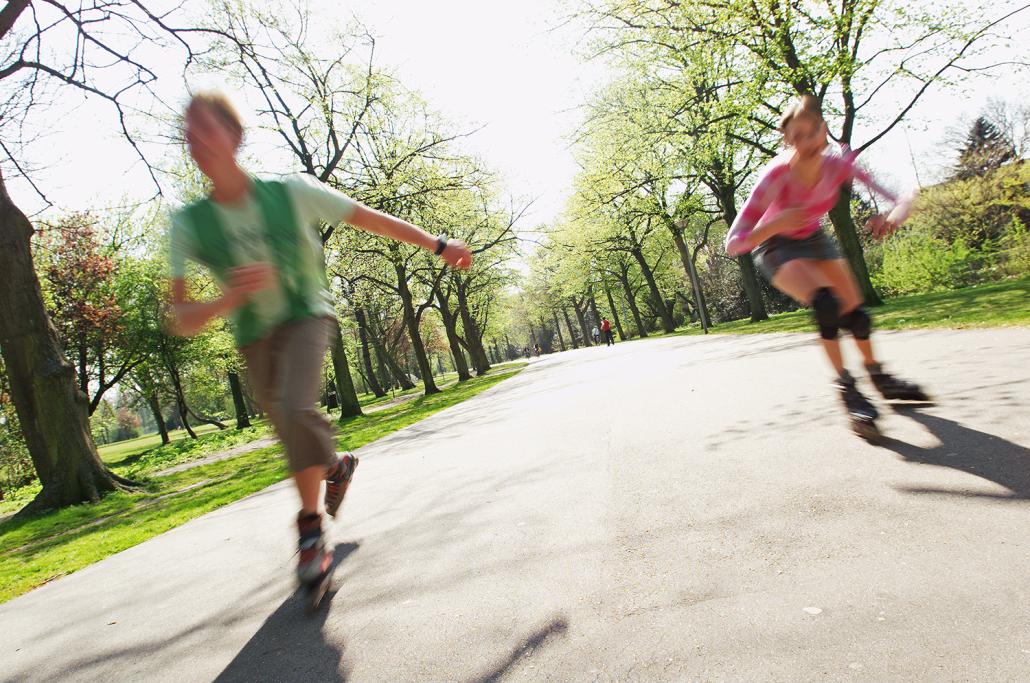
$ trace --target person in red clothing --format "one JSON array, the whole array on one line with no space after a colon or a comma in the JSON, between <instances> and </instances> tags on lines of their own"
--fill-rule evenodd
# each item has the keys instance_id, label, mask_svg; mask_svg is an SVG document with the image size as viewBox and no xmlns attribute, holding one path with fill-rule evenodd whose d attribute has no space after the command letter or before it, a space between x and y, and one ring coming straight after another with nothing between
<instances>
[{"instance_id":1,"label":"person in red clothing","mask_svg":"<svg viewBox=\"0 0 1030 683\"><path fill-rule=\"evenodd\" d=\"M606 345L613 345L615 342L611 326L611 322L605 316L601 323L601 329Z\"/></svg>"}]
</instances>

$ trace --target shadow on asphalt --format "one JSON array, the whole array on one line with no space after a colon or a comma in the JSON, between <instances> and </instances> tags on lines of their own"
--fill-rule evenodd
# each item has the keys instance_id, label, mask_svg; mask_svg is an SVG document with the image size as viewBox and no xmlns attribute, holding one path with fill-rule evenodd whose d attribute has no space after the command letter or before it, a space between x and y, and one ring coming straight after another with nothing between
<instances>
[{"instance_id":1,"label":"shadow on asphalt","mask_svg":"<svg viewBox=\"0 0 1030 683\"><path fill-rule=\"evenodd\" d=\"M274 612L215 680L219 682L238 681L277 681L304 680L326 682L341 682L347 680L347 668L343 666L343 645L326 640L323 630L341 579L337 576L334 580L335 584L318 611L312 615L306 614L303 592L300 588ZM358 543L345 543L336 545L333 559L337 572L342 561L358 548Z\"/></svg>"},{"instance_id":2,"label":"shadow on asphalt","mask_svg":"<svg viewBox=\"0 0 1030 683\"><path fill-rule=\"evenodd\" d=\"M566 634L569 626L564 614L553 617L550 622L535 630L516 643L509 654L504 657L487 671L471 679L472 683L491 683L501 680L508 671L524 658L531 655L539 648L545 645L547 641Z\"/></svg>"},{"instance_id":3,"label":"shadow on asphalt","mask_svg":"<svg viewBox=\"0 0 1030 683\"><path fill-rule=\"evenodd\" d=\"M1011 491L1010 495L981 492L912 487L899 488L904 491L914 493L931 493L1006 500L1030 500L1030 449L988 433L966 427L954 421L922 412L916 407L898 407L894 410L899 414L909 417L923 426L939 440L940 445L932 448L923 448L889 437L877 444L902 455L907 461L956 469L996 483Z\"/></svg>"}]
</instances>

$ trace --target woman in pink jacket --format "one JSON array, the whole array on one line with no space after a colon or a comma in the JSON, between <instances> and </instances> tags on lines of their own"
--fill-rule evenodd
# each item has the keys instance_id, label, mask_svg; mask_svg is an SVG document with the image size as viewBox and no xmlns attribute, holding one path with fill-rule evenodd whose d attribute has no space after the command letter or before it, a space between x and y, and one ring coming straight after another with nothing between
<instances>
[{"instance_id":1,"label":"woman in pink jacket","mask_svg":"<svg viewBox=\"0 0 1030 683\"><path fill-rule=\"evenodd\" d=\"M838 376L835 382L858 434L868 438L879 435L875 425L877 410L855 387L855 381L844 366L838 338L840 328L851 331L873 384L887 400L927 401L927 395L916 385L886 374L875 355L870 341L871 321L851 269L821 225L823 218L836 203L842 185L858 180L896 205L891 211L868 221L874 236L887 235L906 219L911 207L911 197L900 201L854 164L857 155L846 148L839 151L829 149L827 128L817 98L805 95L784 112L779 126L788 150L771 160L727 234L726 249L731 256L751 252L758 268L774 287L812 309L825 352Z\"/></svg>"}]
</instances>

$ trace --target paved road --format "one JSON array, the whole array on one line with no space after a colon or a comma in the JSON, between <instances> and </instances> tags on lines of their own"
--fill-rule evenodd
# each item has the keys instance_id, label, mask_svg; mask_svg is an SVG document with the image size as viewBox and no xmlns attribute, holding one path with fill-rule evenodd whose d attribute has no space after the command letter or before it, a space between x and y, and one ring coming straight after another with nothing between
<instances>
[{"instance_id":1,"label":"paved road","mask_svg":"<svg viewBox=\"0 0 1030 683\"><path fill-rule=\"evenodd\" d=\"M882 424L894 439L877 448L852 437L834 403L818 350L807 335L664 339L582 350L535 361L518 376L468 402L364 449L362 464L337 527L340 587L326 611L309 620L291 586L293 492L279 485L0 606L0 679L9 681L506 680L696 680L1027 681L1030 672L1030 329L891 333L878 336L892 367L926 384L940 398L937 408L887 415Z\"/></svg>"}]
</instances>

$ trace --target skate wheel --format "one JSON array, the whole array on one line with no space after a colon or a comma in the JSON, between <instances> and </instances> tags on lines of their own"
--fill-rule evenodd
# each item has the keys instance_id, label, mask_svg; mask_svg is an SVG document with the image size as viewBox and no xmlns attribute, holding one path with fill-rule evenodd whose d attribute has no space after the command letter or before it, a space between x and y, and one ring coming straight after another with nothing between
<instances>
[{"instance_id":1,"label":"skate wheel","mask_svg":"<svg viewBox=\"0 0 1030 683\"><path fill-rule=\"evenodd\" d=\"M871 421L853 420L851 426L855 434L867 441L872 443L881 439L882 435L875 423Z\"/></svg>"},{"instance_id":2,"label":"skate wheel","mask_svg":"<svg viewBox=\"0 0 1030 683\"><path fill-rule=\"evenodd\" d=\"M305 600L307 612L310 614L317 612L327 594L331 588L333 571L329 571L320 579L305 587Z\"/></svg>"}]
</instances>

